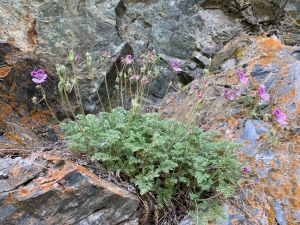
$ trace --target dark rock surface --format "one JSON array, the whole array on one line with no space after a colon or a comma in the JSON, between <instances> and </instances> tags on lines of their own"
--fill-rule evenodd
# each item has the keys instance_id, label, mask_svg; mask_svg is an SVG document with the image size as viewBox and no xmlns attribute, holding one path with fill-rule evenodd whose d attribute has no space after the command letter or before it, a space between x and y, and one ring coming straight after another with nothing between
<instances>
[{"instance_id":1,"label":"dark rock surface","mask_svg":"<svg viewBox=\"0 0 300 225\"><path fill-rule=\"evenodd\" d=\"M0 224L6 225L13 224L37 224L41 225L73 224L88 225L99 224L107 225L116 224L138 224L131 216L137 209L139 205L139 200L136 196L121 188L105 180L100 179L88 170L60 157L36 153L25 159L17 158L13 159L9 158L0 159Z\"/></svg>"}]
</instances>

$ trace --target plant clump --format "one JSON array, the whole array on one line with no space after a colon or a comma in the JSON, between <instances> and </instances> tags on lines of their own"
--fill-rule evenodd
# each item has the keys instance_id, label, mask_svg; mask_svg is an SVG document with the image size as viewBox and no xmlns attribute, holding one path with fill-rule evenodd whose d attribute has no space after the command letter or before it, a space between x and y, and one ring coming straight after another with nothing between
<instances>
[{"instance_id":1,"label":"plant clump","mask_svg":"<svg viewBox=\"0 0 300 225\"><path fill-rule=\"evenodd\" d=\"M218 198L212 196L220 196L229 197L234 192L234 188L240 177L241 166L233 150L239 145L224 139L220 139L220 135L216 131L204 132L198 127L178 122L173 119L160 119L157 113L140 114L133 111L118 107L109 112L100 112L98 116L89 114L85 116L86 122L82 115L77 115L77 121L70 121L60 125L67 135L65 138L71 141L70 148L78 152L90 155L93 160L98 162L109 170L121 172L137 186L142 196L150 192L155 196L159 209L169 205L174 198L183 203L183 199L189 203L189 210L201 209L205 209L210 212L202 215L202 221L212 220L220 215L221 206ZM86 147L85 141L88 141L89 147ZM80 131L81 126L84 132Z\"/></svg>"}]
</instances>

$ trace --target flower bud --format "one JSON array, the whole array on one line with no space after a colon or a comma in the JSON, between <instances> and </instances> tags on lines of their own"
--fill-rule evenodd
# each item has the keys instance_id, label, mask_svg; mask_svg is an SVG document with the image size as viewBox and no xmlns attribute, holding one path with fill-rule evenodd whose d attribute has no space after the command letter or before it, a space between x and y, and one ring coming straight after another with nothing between
<instances>
[{"instance_id":1,"label":"flower bud","mask_svg":"<svg viewBox=\"0 0 300 225\"><path fill-rule=\"evenodd\" d=\"M89 56L87 56L87 65L90 66L92 65L92 58L89 54Z\"/></svg>"},{"instance_id":2,"label":"flower bud","mask_svg":"<svg viewBox=\"0 0 300 225\"><path fill-rule=\"evenodd\" d=\"M82 58L78 55L75 56L75 61L78 61Z\"/></svg>"},{"instance_id":3,"label":"flower bud","mask_svg":"<svg viewBox=\"0 0 300 225\"><path fill-rule=\"evenodd\" d=\"M72 50L70 50L69 55L69 59L70 61L74 61L74 51Z\"/></svg>"},{"instance_id":4,"label":"flower bud","mask_svg":"<svg viewBox=\"0 0 300 225\"><path fill-rule=\"evenodd\" d=\"M141 84L143 85L146 84L148 80L147 77L144 76L141 80Z\"/></svg>"},{"instance_id":5,"label":"flower bud","mask_svg":"<svg viewBox=\"0 0 300 225\"><path fill-rule=\"evenodd\" d=\"M31 98L32 102L35 104L37 104L37 98L35 96Z\"/></svg>"},{"instance_id":6,"label":"flower bud","mask_svg":"<svg viewBox=\"0 0 300 225\"><path fill-rule=\"evenodd\" d=\"M119 90L119 85L115 85L115 89L118 90Z\"/></svg>"},{"instance_id":7,"label":"flower bud","mask_svg":"<svg viewBox=\"0 0 300 225\"><path fill-rule=\"evenodd\" d=\"M66 87L66 91L70 93L72 88L71 84L68 82L67 82L65 86Z\"/></svg>"},{"instance_id":8,"label":"flower bud","mask_svg":"<svg viewBox=\"0 0 300 225\"><path fill-rule=\"evenodd\" d=\"M209 74L209 70L208 69L204 69L203 72L204 76L208 76Z\"/></svg>"},{"instance_id":9,"label":"flower bud","mask_svg":"<svg viewBox=\"0 0 300 225\"><path fill-rule=\"evenodd\" d=\"M116 78L116 83L119 83L119 77Z\"/></svg>"},{"instance_id":10,"label":"flower bud","mask_svg":"<svg viewBox=\"0 0 300 225\"><path fill-rule=\"evenodd\" d=\"M60 92L62 92L64 87L64 83L63 82L59 82L58 84L58 88Z\"/></svg>"},{"instance_id":11,"label":"flower bud","mask_svg":"<svg viewBox=\"0 0 300 225\"><path fill-rule=\"evenodd\" d=\"M67 30L67 32L68 36L72 37L72 31L71 30Z\"/></svg>"},{"instance_id":12,"label":"flower bud","mask_svg":"<svg viewBox=\"0 0 300 225\"><path fill-rule=\"evenodd\" d=\"M132 73L132 69L130 67L128 70L128 75L131 75Z\"/></svg>"},{"instance_id":13,"label":"flower bud","mask_svg":"<svg viewBox=\"0 0 300 225\"><path fill-rule=\"evenodd\" d=\"M64 41L62 41L60 42L61 46L66 46L68 44Z\"/></svg>"},{"instance_id":14,"label":"flower bud","mask_svg":"<svg viewBox=\"0 0 300 225\"><path fill-rule=\"evenodd\" d=\"M208 69L211 65L211 63L212 59L210 57L208 60L208 65L207 63L208 67Z\"/></svg>"}]
</instances>

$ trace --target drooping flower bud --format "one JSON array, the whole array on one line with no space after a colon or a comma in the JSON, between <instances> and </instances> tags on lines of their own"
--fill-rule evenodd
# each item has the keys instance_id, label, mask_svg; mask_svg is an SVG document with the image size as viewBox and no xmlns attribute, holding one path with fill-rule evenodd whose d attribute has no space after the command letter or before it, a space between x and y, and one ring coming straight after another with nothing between
<instances>
[{"instance_id":1,"label":"drooping flower bud","mask_svg":"<svg viewBox=\"0 0 300 225\"><path fill-rule=\"evenodd\" d=\"M72 84L71 86L70 82L67 82L66 85L65 83L66 91L70 93L72 89Z\"/></svg>"},{"instance_id":2,"label":"drooping flower bud","mask_svg":"<svg viewBox=\"0 0 300 225\"><path fill-rule=\"evenodd\" d=\"M37 104L37 98L35 96L31 98L32 102L35 104Z\"/></svg>"},{"instance_id":3,"label":"drooping flower bud","mask_svg":"<svg viewBox=\"0 0 300 225\"><path fill-rule=\"evenodd\" d=\"M58 84L58 88L60 92L62 92L64 87L64 83L63 82L59 82Z\"/></svg>"}]
</instances>

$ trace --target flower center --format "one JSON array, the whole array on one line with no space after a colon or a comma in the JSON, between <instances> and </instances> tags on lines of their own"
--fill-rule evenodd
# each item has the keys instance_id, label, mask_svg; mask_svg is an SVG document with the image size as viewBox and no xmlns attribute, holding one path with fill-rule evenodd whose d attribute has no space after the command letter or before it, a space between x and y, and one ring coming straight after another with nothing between
<instances>
[{"instance_id":1,"label":"flower center","mask_svg":"<svg viewBox=\"0 0 300 225\"><path fill-rule=\"evenodd\" d=\"M39 80L42 80L43 78L43 74L42 73L38 73L34 75L35 78Z\"/></svg>"}]
</instances>

